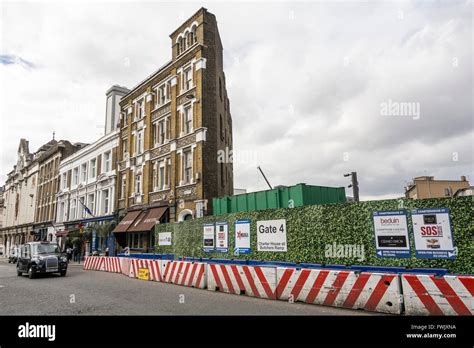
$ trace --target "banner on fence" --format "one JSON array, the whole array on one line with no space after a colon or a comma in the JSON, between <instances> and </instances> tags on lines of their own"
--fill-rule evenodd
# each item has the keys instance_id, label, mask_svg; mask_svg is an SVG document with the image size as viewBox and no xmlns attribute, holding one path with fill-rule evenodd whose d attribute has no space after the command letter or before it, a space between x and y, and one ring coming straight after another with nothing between
<instances>
[{"instance_id":1,"label":"banner on fence","mask_svg":"<svg viewBox=\"0 0 474 348\"><path fill-rule=\"evenodd\" d=\"M411 215L416 253L416 258L445 259L453 259L457 256L454 248L451 228L449 209L445 208L438 208L436 209L412 209Z\"/></svg>"},{"instance_id":2,"label":"banner on fence","mask_svg":"<svg viewBox=\"0 0 474 348\"><path fill-rule=\"evenodd\" d=\"M376 255L379 257L404 258L410 258L410 245L409 240L407 218L406 211L403 209L401 210L375 211L372 213L376 247Z\"/></svg>"}]
</instances>

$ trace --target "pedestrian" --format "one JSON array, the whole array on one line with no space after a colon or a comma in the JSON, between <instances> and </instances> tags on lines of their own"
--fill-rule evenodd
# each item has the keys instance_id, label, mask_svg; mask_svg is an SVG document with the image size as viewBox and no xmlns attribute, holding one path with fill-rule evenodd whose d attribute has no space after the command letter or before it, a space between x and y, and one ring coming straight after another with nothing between
<instances>
[{"instance_id":1,"label":"pedestrian","mask_svg":"<svg viewBox=\"0 0 474 348\"><path fill-rule=\"evenodd\" d=\"M69 246L66 251L67 253L67 259L68 263L69 263L72 257L72 250Z\"/></svg>"}]
</instances>

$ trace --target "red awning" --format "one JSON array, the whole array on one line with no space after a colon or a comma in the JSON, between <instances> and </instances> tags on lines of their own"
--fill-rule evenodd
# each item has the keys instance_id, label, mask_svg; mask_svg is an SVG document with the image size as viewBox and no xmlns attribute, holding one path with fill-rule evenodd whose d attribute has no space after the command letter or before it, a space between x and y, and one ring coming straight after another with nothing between
<instances>
[{"instance_id":1,"label":"red awning","mask_svg":"<svg viewBox=\"0 0 474 348\"><path fill-rule=\"evenodd\" d=\"M128 232L133 232L150 231L155 225L167 210L167 207L160 207L158 208L153 208L147 211L143 211L127 231Z\"/></svg>"},{"instance_id":2,"label":"red awning","mask_svg":"<svg viewBox=\"0 0 474 348\"><path fill-rule=\"evenodd\" d=\"M71 232L67 230L63 230L65 231L60 231L56 232L56 237L62 237L66 236Z\"/></svg>"},{"instance_id":3,"label":"red awning","mask_svg":"<svg viewBox=\"0 0 474 348\"><path fill-rule=\"evenodd\" d=\"M135 210L137 211L132 211L128 213L127 214L119 223L115 228L112 233L125 232L126 232L128 228L132 225L138 216L141 212L141 210Z\"/></svg>"}]
</instances>

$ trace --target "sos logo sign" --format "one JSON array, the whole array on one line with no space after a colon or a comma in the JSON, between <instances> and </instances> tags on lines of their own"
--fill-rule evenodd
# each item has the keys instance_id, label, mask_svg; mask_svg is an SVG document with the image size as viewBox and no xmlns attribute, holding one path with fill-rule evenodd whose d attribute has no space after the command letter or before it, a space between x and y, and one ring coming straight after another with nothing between
<instances>
[{"instance_id":1,"label":"sos logo sign","mask_svg":"<svg viewBox=\"0 0 474 348\"><path fill-rule=\"evenodd\" d=\"M421 235L424 236L442 236L442 226L440 225L438 226L421 226L420 231L421 229Z\"/></svg>"}]
</instances>

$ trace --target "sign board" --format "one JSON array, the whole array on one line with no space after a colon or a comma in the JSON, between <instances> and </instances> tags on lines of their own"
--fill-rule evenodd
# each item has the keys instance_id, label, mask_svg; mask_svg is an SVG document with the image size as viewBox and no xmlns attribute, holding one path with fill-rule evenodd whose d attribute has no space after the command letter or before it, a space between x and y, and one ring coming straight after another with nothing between
<instances>
[{"instance_id":1,"label":"sign board","mask_svg":"<svg viewBox=\"0 0 474 348\"><path fill-rule=\"evenodd\" d=\"M433 209L415 209L411 210L411 214L416 253L416 258L445 259L454 259L456 255L453 243L449 209L445 208L437 208Z\"/></svg>"},{"instance_id":2,"label":"sign board","mask_svg":"<svg viewBox=\"0 0 474 348\"><path fill-rule=\"evenodd\" d=\"M257 221L257 251L283 252L287 251L286 221L287 220L282 219L281 220L277 220Z\"/></svg>"},{"instance_id":3,"label":"sign board","mask_svg":"<svg viewBox=\"0 0 474 348\"><path fill-rule=\"evenodd\" d=\"M203 226L203 249L205 252L209 252L214 251L215 245L215 241L214 224L206 224L204 225Z\"/></svg>"},{"instance_id":4,"label":"sign board","mask_svg":"<svg viewBox=\"0 0 474 348\"><path fill-rule=\"evenodd\" d=\"M372 213L376 247L376 254L378 257L399 258L410 258L410 245L408 231L408 227L406 210L402 209L401 210L375 211Z\"/></svg>"},{"instance_id":5,"label":"sign board","mask_svg":"<svg viewBox=\"0 0 474 348\"><path fill-rule=\"evenodd\" d=\"M227 253L228 251L228 226L227 222L216 222L216 251L218 252Z\"/></svg>"},{"instance_id":6,"label":"sign board","mask_svg":"<svg viewBox=\"0 0 474 348\"><path fill-rule=\"evenodd\" d=\"M172 242L172 233L170 232L161 232L163 233L158 233L158 245L161 246L170 246L172 245L171 240Z\"/></svg>"},{"instance_id":7,"label":"sign board","mask_svg":"<svg viewBox=\"0 0 474 348\"><path fill-rule=\"evenodd\" d=\"M145 268L139 268L138 271L138 279L145 280L149 280L149 269Z\"/></svg>"},{"instance_id":8,"label":"sign board","mask_svg":"<svg viewBox=\"0 0 474 348\"><path fill-rule=\"evenodd\" d=\"M250 220L237 220L235 223L235 244L234 253L235 255L244 254L249 254L251 250L250 243Z\"/></svg>"}]
</instances>

